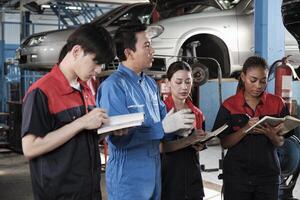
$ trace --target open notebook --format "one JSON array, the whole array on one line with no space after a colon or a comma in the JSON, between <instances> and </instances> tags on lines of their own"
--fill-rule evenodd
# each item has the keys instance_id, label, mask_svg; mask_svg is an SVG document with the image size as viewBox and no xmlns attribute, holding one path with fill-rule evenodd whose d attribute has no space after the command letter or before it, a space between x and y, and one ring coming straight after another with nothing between
<instances>
[{"instance_id":1,"label":"open notebook","mask_svg":"<svg viewBox=\"0 0 300 200\"><path fill-rule=\"evenodd\" d=\"M210 132L206 131L207 135L205 137L198 140L193 143L205 143L214 138L215 137L216 137L225 130L228 126L229 125L225 124L223 125L217 129L212 132Z\"/></svg>"},{"instance_id":2,"label":"open notebook","mask_svg":"<svg viewBox=\"0 0 300 200\"><path fill-rule=\"evenodd\" d=\"M263 126L264 126L265 123L267 123L271 126L276 126L280 124L281 123L283 123L283 127L282 130L281 135L283 135L294 129L299 126L300 126L300 119L290 116L286 116L282 118L271 117L269 116L265 116L252 126L246 130L246 133L251 133L251 132L255 127L259 128Z\"/></svg>"}]
</instances>

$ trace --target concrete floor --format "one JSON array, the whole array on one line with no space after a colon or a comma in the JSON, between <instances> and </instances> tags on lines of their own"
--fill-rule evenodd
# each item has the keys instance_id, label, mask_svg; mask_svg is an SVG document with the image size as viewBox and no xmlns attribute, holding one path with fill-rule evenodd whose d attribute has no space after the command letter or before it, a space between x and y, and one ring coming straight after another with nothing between
<instances>
[{"instance_id":1,"label":"concrete floor","mask_svg":"<svg viewBox=\"0 0 300 200\"><path fill-rule=\"evenodd\" d=\"M21 155L5 149L0 149L0 200L32 200L32 193L29 170L28 161ZM221 189L222 181L217 178L221 171L214 171L212 172L202 172L203 179L205 192L206 195L205 200L221 200L221 195L220 193ZM206 169L218 168L218 161L221 156L221 150L219 146L210 146L207 150L201 152L200 160L202 165L203 163ZM300 185L299 180L294 190L294 196L300 200ZM101 188L103 195L103 200L107 200L107 196L105 192L104 175L103 173L102 177Z\"/></svg>"},{"instance_id":2,"label":"concrete floor","mask_svg":"<svg viewBox=\"0 0 300 200\"><path fill-rule=\"evenodd\" d=\"M200 156L200 163L205 165L205 168L210 169L218 168L219 164L219 160L221 157L221 147L217 145L218 146L209 146L207 150L201 151ZM222 181L218 179L218 176L221 172L221 170L217 170L219 171L207 172L202 172L202 176L204 181L207 180L212 184L221 186L222 185ZM300 177L298 177L295 188L294 187L293 194L294 198L296 198L300 200ZM219 195L218 198L213 199L215 200L221 200L221 198Z\"/></svg>"},{"instance_id":3,"label":"concrete floor","mask_svg":"<svg viewBox=\"0 0 300 200\"><path fill-rule=\"evenodd\" d=\"M15 153L9 150L5 149L0 149L0 200L33 200L31 181L28 162L23 155ZM102 173L101 188L103 200L107 200L107 196L105 192L104 175Z\"/></svg>"},{"instance_id":4,"label":"concrete floor","mask_svg":"<svg viewBox=\"0 0 300 200\"><path fill-rule=\"evenodd\" d=\"M0 152L0 200L32 200L32 193L28 163L22 155L17 154L10 151L4 150L2 149Z\"/></svg>"}]
</instances>

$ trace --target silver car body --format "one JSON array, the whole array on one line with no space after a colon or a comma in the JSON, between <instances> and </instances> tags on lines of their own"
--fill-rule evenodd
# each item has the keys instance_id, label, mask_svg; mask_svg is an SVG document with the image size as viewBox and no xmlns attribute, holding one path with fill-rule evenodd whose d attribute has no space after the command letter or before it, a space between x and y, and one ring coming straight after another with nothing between
<instances>
[{"instance_id":1,"label":"silver car body","mask_svg":"<svg viewBox=\"0 0 300 200\"><path fill-rule=\"evenodd\" d=\"M167 68L173 61L179 60L177 56L182 56L182 51L188 43L194 40L200 40L202 51L196 56L203 56L215 58L220 63L224 75L228 76L234 72L241 69L242 64L247 57L253 55L254 51L254 31L253 0L241 0L234 8L226 10L209 6L201 12L179 16L161 20L153 25L161 25L164 29L162 34L152 40L152 44L155 50L156 59L162 59ZM20 66L28 68L51 68L54 63L57 62L60 51L67 39L74 29L66 29L41 33L33 35L26 39L22 44L18 52L19 56ZM148 4L132 4L130 5L124 5L114 10L107 16L101 16L93 22L99 23L113 33L122 23L122 17L127 16L126 13L131 11L140 12L146 7L151 7L145 11L145 17L152 7ZM297 66L300 63L299 52L296 40L286 31L286 36L285 40L286 48L286 54L297 55L292 58ZM43 39L36 45L28 45L33 39L38 40L40 36ZM144 19L149 24L150 15ZM205 44L202 40L207 41L207 37L211 43ZM214 67L208 66L213 71ZM214 53L218 51L218 55Z\"/></svg>"},{"instance_id":2,"label":"silver car body","mask_svg":"<svg viewBox=\"0 0 300 200\"><path fill-rule=\"evenodd\" d=\"M66 42L68 36L72 33L74 29L69 29L65 30L52 31L43 33L35 34L29 37L21 46L17 51L17 57L19 60L19 67L25 67L31 69L47 68L51 68L58 60L59 55L60 51ZM43 41L37 45L29 45L31 39L40 37L44 37Z\"/></svg>"},{"instance_id":3,"label":"silver car body","mask_svg":"<svg viewBox=\"0 0 300 200\"><path fill-rule=\"evenodd\" d=\"M156 58L163 58L167 67L174 61L178 60L178 57L172 57L172 56L181 56L181 51L184 47L186 42L192 38L196 38L200 40L203 37L214 36L220 40L225 46L227 50L229 61L229 66L227 66L218 59L224 72L228 75L233 73L234 71L241 70L241 67L246 58L254 54L254 17L253 0L242 0L232 9L225 10L213 9L208 9L207 11L170 18L156 22L156 25L160 25L164 28L164 32L159 36L151 41L155 50ZM295 65L299 65L300 59L298 46L296 41L288 31L285 31L285 49L286 55L295 55L291 58L295 61ZM204 55L207 56L214 57L214 55ZM199 54L196 56L204 56Z\"/></svg>"},{"instance_id":4,"label":"silver car body","mask_svg":"<svg viewBox=\"0 0 300 200\"><path fill-rule=\"evenodd\" d=\"M38 33L30 36L23 41L20 47L17 51L17 57L19 60L19 66L29 69L50 69L58 60L59 54L66 41L68 37L76 28L69 28L67 29L57 30ZM114 9L110 12L103 15L95 19L90 23L96 23L106 28L109 32L113 34L116 29L123 23L127 22L128 13L140 11L142 15L145 11L149 18L143 20L149 20L152 7L150 4L144 3L137 3L135 4L124 4ZM125 15L127 17L122 17Z\"/></svg>"}]
</instances>

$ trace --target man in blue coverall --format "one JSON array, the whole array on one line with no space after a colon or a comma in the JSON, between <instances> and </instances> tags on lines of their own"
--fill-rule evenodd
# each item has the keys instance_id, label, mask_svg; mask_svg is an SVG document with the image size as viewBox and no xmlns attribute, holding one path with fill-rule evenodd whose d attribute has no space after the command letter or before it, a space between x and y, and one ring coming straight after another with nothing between
<instances>
[{"instance_id":1,"label":"man in blue coverall","mask_svg":"<svg viewBox=\"0 0 300 200\"><path fill-rule=\"evenodd\" d=\"M194 115L187 109L175 112L172 109L167 115L164 103L160 99L156 83L153 79L143 73L143 70L151 67L153 59L154 50L151 46L151 41L146 31L146 27L141 24L132 24L120 27L115 36L115 43L118 58L121 62L116 72L115 72L103 82L98 90L97 102L97 106L107 109L109 116L140 112L144 112L145 118L143 125L138 127L117 131L112 135L108 137L109 153L109 159L106 171L106 182L108 195L108 199L113 200L159 200L161 189L161 177L159 143L164 134L182 129L188 129L193 127Z\"/></svg>"}]
</instances>

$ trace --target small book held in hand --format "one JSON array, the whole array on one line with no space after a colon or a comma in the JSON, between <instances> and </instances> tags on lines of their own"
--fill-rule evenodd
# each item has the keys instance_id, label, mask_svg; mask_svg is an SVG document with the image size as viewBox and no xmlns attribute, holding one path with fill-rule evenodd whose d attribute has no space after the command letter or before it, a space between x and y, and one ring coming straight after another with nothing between
<instances>
[{"instance_id":1,"label":"small book held in hand","mask_svg":"<svg viewBox=\"0 0 300 200\"><path fill-rule=\"evenodd\" d=\"M212 132L206 132L207 134L205 137L199 140L195 141L195 143L201 143L203 144L207 142L215 137L216 137L228 127L228 126L229 125L225 124L223 125L217 129Z\"/></svg>"},{"instance_id":2,"label":"small book held in hand","mask_svg":"<svg viewBox=\"0 0 300 200\"><path fill-rule=\"evenodd\" d=\"M142 124L144 121L144 113L140 112L142 113L133 113L121 115L117 115L115 116L109 117L109 123L104 125L100 127L97 131L98 134L102 134L114 131L116 130L128 128L142 125Z\"/></svg>"},{"instance_id":3,"label":"small book held in hand","mask_svg":"<svg viewBox=\"0 0 300 200\"><path fill-rule=\"evenodd\" d=\"M255 127L260 128L266 125L265 124L265 123L269 124L269 125L274 127L280 124L281 123L283 123L283 127L280 135L284 135L290 131L300 126L300 119L293 117L288 115L282 118L271 117L269 116L265 116L257 122L252 126L245 131L246 133L250 133Z\"/></svg>"}]
</instances>

